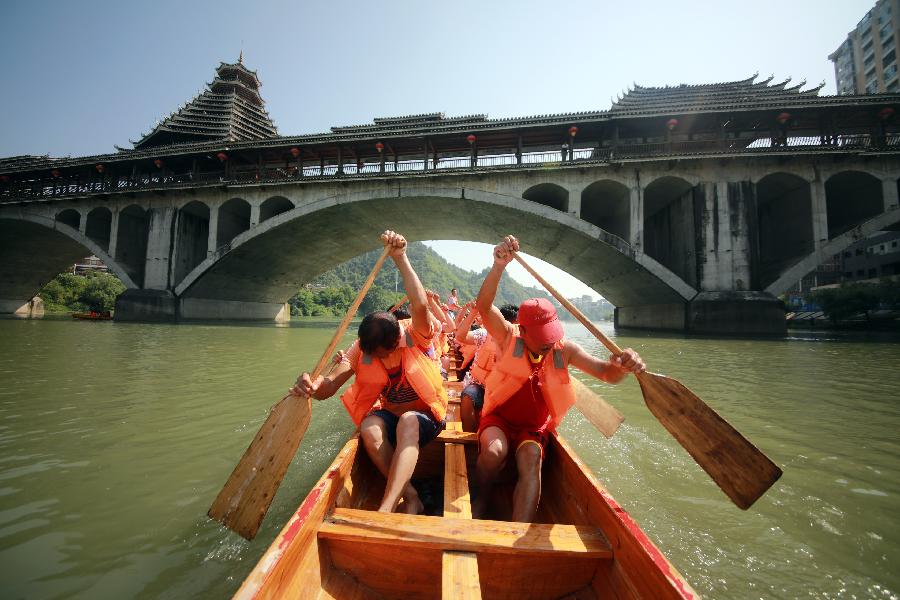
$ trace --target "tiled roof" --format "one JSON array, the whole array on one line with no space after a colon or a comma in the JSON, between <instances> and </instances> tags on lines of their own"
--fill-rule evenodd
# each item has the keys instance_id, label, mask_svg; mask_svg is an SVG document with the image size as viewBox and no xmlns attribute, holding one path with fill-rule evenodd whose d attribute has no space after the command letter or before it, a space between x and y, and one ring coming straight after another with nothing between
<instances>
[{"instance_id":1,"label":"tiled roof","mask_svg":"<svg viewBox=\"0 0 900 600\"><path fill-rule=\"evenodd\" d=\"M233 64L221 63L212 82L207 84L207 89L161 122L157 123L153 130L134 143L134 149L144 149L158 146L203 141L242 141L277 137L277 130L265 110L264 103L259 93L259 81L254 72L247 70L241 62Z\"/></svg>"},{"instance_id":2,"label":"tiled roof","mask_svg":"<svg viewBox=\"0 0 900 600\"><path fill-rule=\"evenodd\" d=\"M773 77L756 82L757 74L744 80L709 84L656 87L646 87L635 84L634 88L626 91L624 95L613 102L610 113L614 115L627 114L670 113L698 111L726 110L751 106L775 105L784 102L795 102L801 99L817 97L824 84L805 90L800 89L806 84L805 80L789 88L790 78L778 83L772 84Z\"/></svg>"}]
</instances>

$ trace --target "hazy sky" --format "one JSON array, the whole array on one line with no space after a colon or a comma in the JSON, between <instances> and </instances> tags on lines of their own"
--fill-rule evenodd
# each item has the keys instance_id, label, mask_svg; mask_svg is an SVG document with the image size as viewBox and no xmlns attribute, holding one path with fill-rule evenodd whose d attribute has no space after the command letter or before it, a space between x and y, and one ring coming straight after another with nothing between
<instances>
[{"instance_id":1,"label":"hazy sky","mask_svg":"<svg viewBox=\"0 0 900 600\"><path fill-rule=\"evenodd\" d=\"M608 109L612 98L634 83L656 86L739 80L755 74L825 85L822 94L835 94L833 66L827 57L874 4L874 0L789 0L607 1L457 0L451 3L386 1L156 1L152 2L3 0L0 4L0 52L5 67L0 105L0 157L28 154L79 155L112 152L115 145L128 148L155 124L203 89L220 61L234 62L243 48L245 64L259 75L268 111L282 135L324 132L332 126L368 123L373 117L439 112L449 115L486 114L491 118ZM490 247L455 243L434 244L437 249L462 267L477 270L490 262ZM593 292L568 280L553 278L552 282L569 296ZM531 284L526 273L515 277Z\"/></svg>"}]
</instances>

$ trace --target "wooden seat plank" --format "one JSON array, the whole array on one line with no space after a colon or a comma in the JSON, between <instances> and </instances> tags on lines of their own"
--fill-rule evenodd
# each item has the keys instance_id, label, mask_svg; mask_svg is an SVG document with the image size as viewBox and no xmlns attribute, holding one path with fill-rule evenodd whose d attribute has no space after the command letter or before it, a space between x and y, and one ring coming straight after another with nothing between
<instances>
[{"instance_id":1,"label":"wooden seat plank","mask_svg":"<svg viewBox=\"0 0 900 600\"><path fill-rule=\"evenodd\" d=\"M464 445L456 443L448 443L445 447L444 498L444 516L467 519L472 519L470 497ZM442 433L450 433L446 431Z\"/></svg>"},{"instance_id":2,"label":"wooden seat plank","mask_svg":"<svg viewBox=\"0 0 900 600\"><path fill-rule=\"evenodd\" d=\"M478 438L477 433L471 432L461 431L450 429L450 423L447 423L448 428L440 432L436 439L437 441L448 444L452 443L461 444L478 444Z\"/></svg>"},{"instance_id":3,"label":"wooden seat plank","mask_svg":"<svg viewBox=\"0 0 900 600\"><path fill-rule=\"evenodd\" d=\"M477 557L475 553L447 551L442 554L442 600L480 600L481 594Z\"/></svg>"},{"instance_id":4,"label":"wooden seat plank","mask_svg":"<svg viewBox=\"0 0 900 600\"><path fill-rule=\"evenodd\" d=\"M590 526L507 522L386 513L339 508L320 526L319 538L345 540L360 544L371 542L405 547L406 549L423 548L483 553L611 558L612 552L609 543L599 528Z\"/></svg>"}]
</instances>

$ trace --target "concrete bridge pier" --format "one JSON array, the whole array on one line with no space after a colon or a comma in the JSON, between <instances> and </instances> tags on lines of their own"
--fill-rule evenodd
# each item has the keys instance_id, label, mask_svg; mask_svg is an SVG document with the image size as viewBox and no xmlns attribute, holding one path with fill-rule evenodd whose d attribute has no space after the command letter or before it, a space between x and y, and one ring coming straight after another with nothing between
<instances>
[{"instance_id":1,"label":"concrete bridge pier","mask_svg":"<svg viewBox=\"0 0 900 600\"><path fill-rule=\"evenodd\" d=\"M10 314L20 318L40 318L44 316L44 305L41 297L34 297L29 301L24 303L20 300L14 300L0 299L0 314Z\"/></svg>"},{"instance_id":2,"label":"concrete bridge pier","mask_svg":"<svg viewBox=\"0 0 900 600\"><path fill-rule=\"evenodd\" d=\"M769 294L758 292L719 291L715 292L701 292L694 298L686 303L627 307L616 307L614 318L616 328L625 328L678 331L695 334L724 335L783 335L786 330L785 314L782 302Z\"/></svg>"},{"instance_id":3,"label":"concrete bridge pier","mask_svg":"<svg viewBox=\"0 0 900 600\"><path fill-rule=\"evenodd\" d=\"M198 298L178 298L169 290L132 289L126 291L117 298L115 316L116 321L169 322L174 322L182 320L252 320L286 322L290 320L290 305L286 303L273 303L234 301Z\"/></svg>"}]
</instances>

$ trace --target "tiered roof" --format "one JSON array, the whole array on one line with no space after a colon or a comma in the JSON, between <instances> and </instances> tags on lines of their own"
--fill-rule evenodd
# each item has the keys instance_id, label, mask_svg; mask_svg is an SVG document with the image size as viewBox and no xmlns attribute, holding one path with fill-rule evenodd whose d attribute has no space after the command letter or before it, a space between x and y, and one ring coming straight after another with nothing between
<instances>
[{"instance_id":1,"label":"tiered roof","mask_svg":"<svg viewBox=\"0 0 900 600\"><path fill-rule=\"evenodd\" d=\"M220 63L213 81L207 84L207 89L157 125L153 130L134 143L135 150L165 145L178 144L202 141L243 141L277 137L277 130L266 112L264 102L259 93L260 82L255 72L247 69L240 60L235 64Z\"/></svg>"},{"instance_id":2,"label":"tiered roof","mask_svg":"<svg viewBox=\"0 0 900 600\"><path fill-rule=\"evenodd\" d=\"M629 89L624 96L613 102L610 112L613 116L660 114L740 109L746 107L758 108L788 104L794 104L799 100L817 97L825 82L816 87L805 90L800 89L806 84L806 80L788 88L791 78L771 85L773 76L755 83L758 73L751 77L740 81L695 85L685 85L658 87L645 87L635 84L634 89Z\"/></svg>"}]
</instances>

